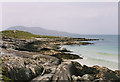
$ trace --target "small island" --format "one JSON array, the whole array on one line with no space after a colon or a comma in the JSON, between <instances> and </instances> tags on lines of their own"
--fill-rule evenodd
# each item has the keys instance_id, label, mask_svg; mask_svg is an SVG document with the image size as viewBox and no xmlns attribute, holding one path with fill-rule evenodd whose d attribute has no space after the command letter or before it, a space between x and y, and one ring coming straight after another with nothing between
<instances>
[{"instance_id":1,"label":"small island","mask_svg":"<svg viewBox=\"0 0 120 82\"><path fill-rule=\"evenodd\" d=\"M76 38L66 37L52 36L36 35L28 32L16 30L8 30L4 31L1 31L0 47L1 51L1 72L2 76L1 79L5 81L5 80L14 81L25 80L29 82L40 82L45 81L49 82L54 81L65 81L65 80L70 82L73 81L91 81L95 82L104 81L120 81L120 70L116 70L114 71L106 67L101 67L96 65L91 67L85 65L81 65L80 63L76 61L72 61L72 60L79 59L83 59L83 58L76 54L72 54L71 52L73 51L68 50L65 48L61 48L62 45L94 45L94 42L93 44L92 41L96 40L100 40L98 39ZM81 41L90 41L92 43L87 42L83 42Z\"/></svg>"}]
</instances>

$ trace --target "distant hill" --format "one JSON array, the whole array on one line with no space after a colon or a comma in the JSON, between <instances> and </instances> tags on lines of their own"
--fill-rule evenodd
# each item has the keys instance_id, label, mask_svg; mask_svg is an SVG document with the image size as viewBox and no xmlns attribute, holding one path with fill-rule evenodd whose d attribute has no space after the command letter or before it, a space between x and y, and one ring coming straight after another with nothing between
<instances>
[{"instance_id":1,"label":"distant hill","mask_svg":"<svg viewBox=\"0 0 120 82\"><path fill-rule=\"evenodd\" d=\"M79 34L70 33L58 31L45 29L40 27L32 27L18 26L14 26L7 29L8 30L17 30L24 31L32 33L39 35L43 35L56 36L68 36L66 37L75 36Z\"/></svg>"}]
</instances>

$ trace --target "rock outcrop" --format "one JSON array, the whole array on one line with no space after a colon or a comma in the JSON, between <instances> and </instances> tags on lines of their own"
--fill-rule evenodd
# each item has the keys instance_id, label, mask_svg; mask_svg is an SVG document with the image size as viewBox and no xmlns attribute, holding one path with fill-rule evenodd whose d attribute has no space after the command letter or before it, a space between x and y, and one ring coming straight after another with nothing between
<instances>
[{"instance_id":1,"label":"rock outcrop","mask_svg":"<svg viewBox=\"0 0 120 82\"><path fill-rule=\"evenodd\" d=\"M89 67L85 65L81 66L83 65L81 65L77 62L72 62L75 69L74 75L72 77L73 80L80 81L86 81L87 80L96 82L103 81L113 81L111 82L115 81L113 82L120 81L120 77L118 71L116 74L116 71L113 71L105 67L96 66L90 67Z\"/></svg>"},{"instance_id":2,"label":"rock outcrop","mask_svg":"<svg viewBox=\"0 0 120 82\"><path fill-rule=\"evenodd\" d=\"M32 82L41 82L45 81L49 82L54 81L70 81L68 82L77 81L91 81L95 82L108 81L120 81L120 70L117 70L113 71L105 67L96 66L90 67L83 65L83 67L80 63L70 60L77 59L84 59L76 54L69 53L72 52L68 50L63 48L64 49L60 49L60 45L84 45L91 44L93 43L85 42L80 42L83 41L90 41L97 40L99 39L95 39L77 38L64 37L50 38L36 38L27 40L23 39L16 39L4 36L3 35L2 40L0 40L0 50L2 50L0 55L2 64L1 62L0 66L2 67L2 75L6 77L10 80L16 81L17 80L24 80ZM3 80L7 80L5 79L3 78Z\"/></svg>"},{"instance_id":3,"label":"rock outcrop","mask_svg":"<svg viewBox=\"0 0 120 82\"><path fill-rule=\"evenodd\" d=\"M55 67L59 64L60 64L61 61L58 59L54 57L48 56L43 55L30 52L21 51L11 50L4 50L3 48L2 57L1 55L2 65L3 70L4 68L3 75L4 75L9 78L13 80L30 80L39 75L41 75L48 72L46 71L49 70L53 67L51 66Z\"/></svg>"}]
</instances>

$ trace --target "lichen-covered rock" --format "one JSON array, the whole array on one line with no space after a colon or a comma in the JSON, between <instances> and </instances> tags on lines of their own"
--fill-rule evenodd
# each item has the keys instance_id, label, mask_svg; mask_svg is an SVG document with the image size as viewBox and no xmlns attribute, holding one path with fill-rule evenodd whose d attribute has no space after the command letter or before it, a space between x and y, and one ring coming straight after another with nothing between
<instances>
[{"instance_id":1,"label":"lichen-covered rock","mask_svg":"<svg viewBox=\"0 0 120 82\"><path fill-rule=\"evenodd\" d=\"M16 58L16 57L9 56L7 60L7 56L2 58L3 63L2 64L2 68L6 71L3 72L3 76L4 75L9 78L13 80L30 80L36 76L41 74L42 73L44 68L43 67L41 64L37 64L39 63L33 60L19 57ZM29 63L24 63L27 62Z\"/></svg>"},{"instance_id":2,"label":"lichen-covered rock","mask_svg":"<svg viewBox=\"0 0 120 82\"><path fill-rule=\"evenodd\" d=\"M2 68L6 71L3 71L3 75L4 75L9 78L13 80L31 80L39 75L43 75L48 72L50 73L51 72L52 72L53 68L54 68L60 63L59 59L58 59L54 57L44 55L40 54L38 54L30 52L21 51L11 50L7 50L3 49L2 56L1 55L2 64ZM50 72L48 70L52 70Z\"/></svg>"}]
</instances>

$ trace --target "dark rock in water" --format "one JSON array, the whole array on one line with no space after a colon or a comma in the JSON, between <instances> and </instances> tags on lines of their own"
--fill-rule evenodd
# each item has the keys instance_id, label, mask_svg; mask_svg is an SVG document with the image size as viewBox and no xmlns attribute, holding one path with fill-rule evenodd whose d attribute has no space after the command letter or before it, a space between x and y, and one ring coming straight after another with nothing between
<instances>
[{"instance_id":1,"label":"dark rock in water","mask_svg":"<svg viewBox=\"0 0 120 82\"><path fill-rule=\"evenodd\" d=\"M68 53L56 53L58 54L50 55L56 57L60 59L83 59L83 58L77 55Z\"/></svg>"},{"instance_id":2,"label":"dark rock in water","mask_svg":"<svg viewBox=\"0 0 120 82\"><path fill-rule=\"evenodd\" d=\"M62 48L61 51L64 52L70 52L72 51L65 49L67 48Z\"/></svg>"},{"instance_id":3,"label":"dark rock in water","mask_svg":"<svg viewBox=\"0 0 120 82\"><path fill-rule=\"evenodd\" d=\"M78 43L82 45L94 44L95 43L83 42Z\"/></svg>"}]
</instances>

